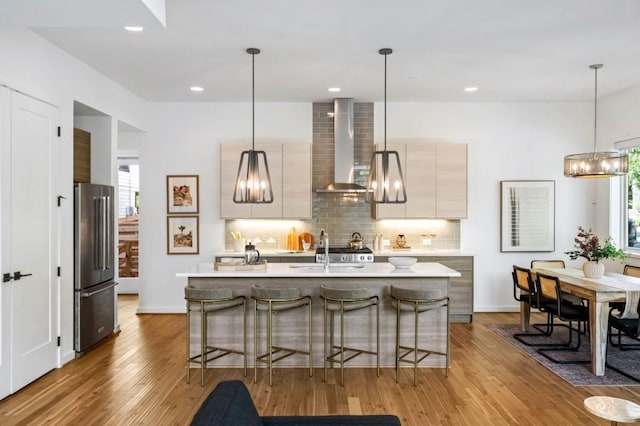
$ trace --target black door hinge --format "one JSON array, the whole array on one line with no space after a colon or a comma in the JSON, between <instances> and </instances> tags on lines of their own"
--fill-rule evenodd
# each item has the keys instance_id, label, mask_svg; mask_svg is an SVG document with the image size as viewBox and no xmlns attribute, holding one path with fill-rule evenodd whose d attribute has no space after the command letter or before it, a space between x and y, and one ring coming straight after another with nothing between
<instances>
[{"instance_id":1,"label":"black door hinge","mask_svg":"<svg viewBox=\"0 0 640 426\"><path fill-rule=\"evenodd\" d=\"M61 275L61 268L59 265L57 268L57 276L60 277Z\"/></svg>"},{"instance_id":2,"label":"black door hinge","mask_svg":"<svg viewBox=\"0 0 640 426\"><path fill-rule=\"evenodd\" d=\"M61 135L61 128L59 125L57 128L57 136L60 137Z\"/></svg>"},{"instance_id":3,"label":"black door hinge","mask_svg":"<svg viewBox=\"0 0 640 426\"><path fill-rule=\"evenodd\" d=\"M61 338L59 335L57 338L57 346L60 347L61 345Z\"/></svg>"}]
</instances>

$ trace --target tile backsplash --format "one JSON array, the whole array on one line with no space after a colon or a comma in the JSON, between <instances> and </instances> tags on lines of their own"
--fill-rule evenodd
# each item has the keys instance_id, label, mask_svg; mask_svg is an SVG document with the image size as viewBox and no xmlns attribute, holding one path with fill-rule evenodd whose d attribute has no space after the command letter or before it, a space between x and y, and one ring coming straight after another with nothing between
<instances>
[{"instance_id":1,"label":"tile backsplash","mask_svg":"<svg viewBox=\"0 0 640 426\"><path fill-rule=\"evenodd\" d=\"M435 235L431 242L431 249L456 250L460 248L460 220L426 220L422 219L392 220L377 220L373 218L371 205L365 201L364 196L353 196L342 194L313 192L313 215L311 220L226 220L225 247L232 250L233 240L230 231L240 231L247 239L252 241L259 237L258 249L286 249L286 236L293 225L298 233L305 232L312 233L317 244L321 228L330 234L330 245L346 246L353 232L360 232L367 246L372 247L375 235L380 234L392 244L398 234L405 234L408 245L414 248L420 248L420 235L431 234ZM334 174L333 118L329 115L333 110L333 103L313 103L313 144L312 189L324 187L332 182ZM365 186L368 176L368 165L374 150L373 119L373 103L356 103L354 105L354 142L355 146L354 159L357 173L354 177L355 182ZM265 243L270 238L275 239L277 243Z\"/></svg>"}]
</instances>

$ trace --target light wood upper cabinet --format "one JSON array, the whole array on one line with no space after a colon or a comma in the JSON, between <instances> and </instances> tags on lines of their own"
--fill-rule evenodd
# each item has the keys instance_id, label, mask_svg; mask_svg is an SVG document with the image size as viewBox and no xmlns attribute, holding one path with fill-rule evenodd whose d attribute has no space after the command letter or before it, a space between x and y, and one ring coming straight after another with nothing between
<instances>
[{"instance_id":1,"label":"light wood upper cabinet","mask_svg":"<svg viewBox=\"0 0 640 426\"><path fill-rule=\"evenodd\" d=\"M311 218L312 212L311 205L312 201L311 178L311 145L307 144L256 143L256 150L264 150L267 156L274 198L273 203L265 204L237 204L233 202L233 193L241 152L250 148L247 144L231 143L222 143L220 150L220 213L222 219L255 218L275 219L282 218Z\"/></svg>"},{"instance_id":2,"label":"light wood upper cabinet","mask_svg":"<svg viewBox=\"0 0 640 426\"><path fill-rule=\"evenodd\" d=\"M387 143L387 149L398 151L403 168L407 190L407 204L376 204L375 209L375 218L380 219L403 218L438 218L449 219L466 217L467 205L467 144L428 143L394 144ZM379 145L377 149L384 149Z\"/></svg>"},{"instance_id":3,"label":"light wood upper cabinet","mask_svg":"<svg viewBox=\"0 0 640 426\"><path fill-rule=\"evenodd\" d=\"M467 144L438 144L437 149L436 172L436 218L467 218Z\"/></svg>"}]
</instances>

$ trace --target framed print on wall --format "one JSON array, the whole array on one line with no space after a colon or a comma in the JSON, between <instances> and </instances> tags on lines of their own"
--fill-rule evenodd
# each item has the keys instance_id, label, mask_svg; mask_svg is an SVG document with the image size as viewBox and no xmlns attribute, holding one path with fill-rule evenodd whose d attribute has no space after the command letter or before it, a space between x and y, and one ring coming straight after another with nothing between
<instances>
[{"instance_id":1,"label":"framed print on wall","mask_svg":"<svg viewBox=\"0 0 640 426\"><path fill-rule=\"evenodd\" d=\"M167 175L167 214L195 214L199 213L199 175Z\"/></svg>"},{"instance_id":2,"label":"framed print on wall","mask_svg":"<svg viewBox=\"0 0 640 426\"><path fill-rule=\"evenodd\" d=\"M167 254L199 254L199 216L167 216Z\"/></svg>"},{"instance_id":3,"label":"framed print on wall","mask_svg":"<svg viewBox=\"0 0 640 426\"><path fill-rule=\"evenodd\" d=\"M501 252L551 252L555 250L555 180L543 180L513 181L501 181Z\"/></svg>"}]
</instances>

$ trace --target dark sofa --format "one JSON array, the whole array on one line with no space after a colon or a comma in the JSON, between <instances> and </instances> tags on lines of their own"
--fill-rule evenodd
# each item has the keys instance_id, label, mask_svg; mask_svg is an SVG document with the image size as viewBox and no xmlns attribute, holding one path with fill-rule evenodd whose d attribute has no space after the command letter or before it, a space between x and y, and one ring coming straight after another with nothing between
<instances>
[{"instance_id":1,"label":"dark sofa","mask_svg":"<svg viewBox=\"0 0 640 426\"><path fill-rule=\"evenodd\" d=\"M392 426L400 426L400 420L395 415L339 415L317 416L260 416L244 383L238 380L220 382L203 403L193 419L191 425L238 426L289 425L322 425L345 426L369 425Z\"/></svg>"}]
</instances>

